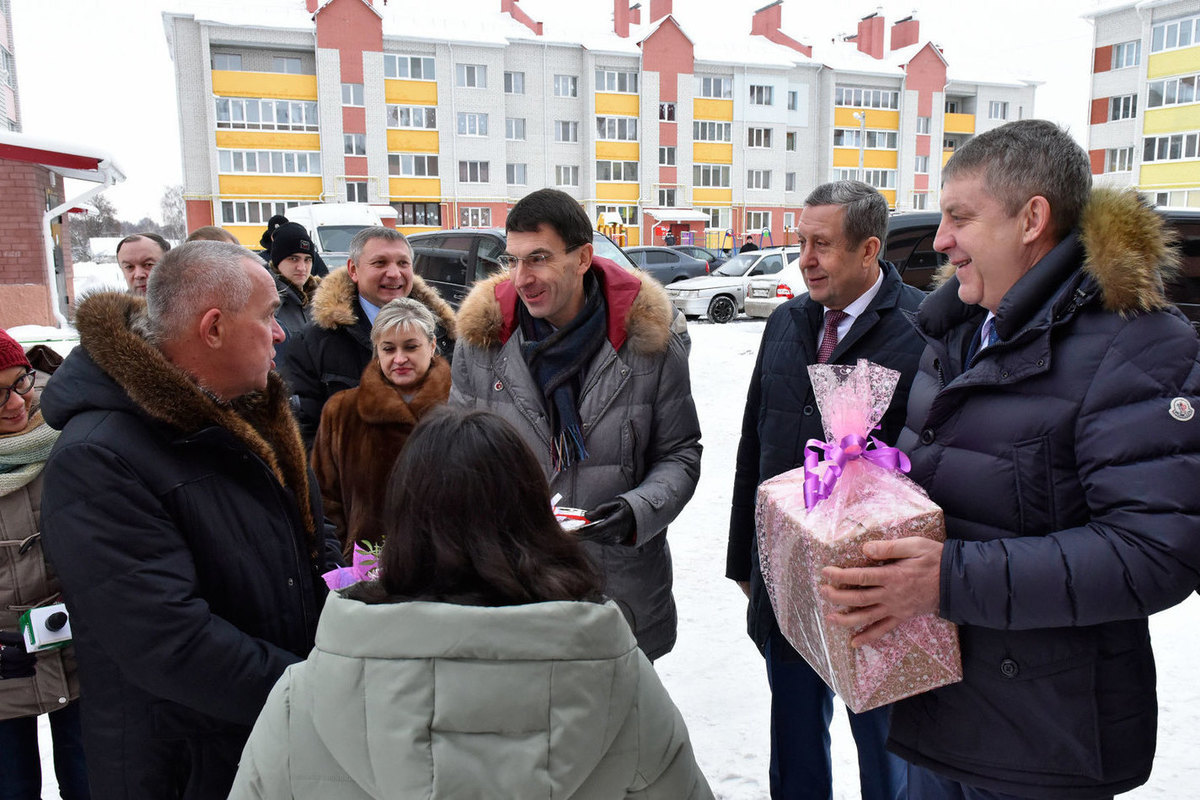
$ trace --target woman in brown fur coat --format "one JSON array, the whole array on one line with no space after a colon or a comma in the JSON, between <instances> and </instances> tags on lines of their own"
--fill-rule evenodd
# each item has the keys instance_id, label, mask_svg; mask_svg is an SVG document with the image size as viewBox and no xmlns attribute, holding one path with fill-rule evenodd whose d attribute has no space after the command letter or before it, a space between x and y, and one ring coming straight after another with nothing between
<instances>
[{"instance_id":1,"label":"woman in brown fur coat","mask_svg":"<svg viewBox=\"0 0 1200 800\"><path fill-rule=\"evenodd\" d=\"M436 350L436 319L426 306L408 297L387 302L376 317L370 336L376 354L364 371L359 386L334 395L324 407L313 449L312 466L321 488L326 515L334 524L348 556L357 540L380 544L383 504L389 474L414 426L428 411L446 402L452 380L449 366Z\"/></svg>"}]
</instances>

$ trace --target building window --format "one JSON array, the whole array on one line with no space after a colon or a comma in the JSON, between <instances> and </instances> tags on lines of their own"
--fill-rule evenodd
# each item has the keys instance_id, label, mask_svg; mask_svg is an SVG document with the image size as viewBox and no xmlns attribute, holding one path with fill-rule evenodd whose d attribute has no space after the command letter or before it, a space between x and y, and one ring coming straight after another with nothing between
<instances>
[{"instance_id":1,"label":"building window","mask_svg":"<svg viewBox=\"0 0 1200 800\"><path fill-rule=\"evenodd\" d=\"M347 181L345 185L346 187L346 198L347 202L362 203L368 202L368 198L367 181Z\"/></svg>"},{"instance_id":2,"label":"building window","mask_svg":"<svg viewBox=\"0 0 1200 800\"><path fill-rule=\"evenodd\" d=\"M555 169L555 186L579 186L579 167L575 165L558 165Z\"/></svg>"},{"instance_id":3,"label":"building window","mask_svg":"<svg viewBox=\"0 0 1200 800\"><path fill-rule=\"evenodd\" d=\"M898 91L878 89L847 87L835 87L835 105L847 107L898 109Z\"/></svg>"},{"instance_id":4,"label":"building window","mask_svg":"<svg viewBox=\"0 0 1200 800\"><path fill-rule=\"evenodd\" d=\"M456 64L456 84L458 87L473 88L486 88L487 84L487 69L486 65L474 64Z\"/></svg>"},{"instance_id":5,"label":"building window","mask_svg":"<svg viewBox=\"0 0 1200 800\"><path fill-rule=\"evenodd\" d=\"M729 230L731 227L730 221L731 217L731 208L724 208L703 207L695 209L699 212L705 214L709 217L707 227L720 230Z\"/></svg>"},{"instance_id":6,"label":"building window","mask_svg":"<svg viewBox=\"0 0 1200 800\"><path fill-rule=\"evenodd\" d=\"M663 146L659 148L659 165L664 166L676 166L676 147L672 146Z\"/></svg>"},{"instance_id":7,"label":"building window","mask_svg":"<svg viewBox=\"0 0 1200 800\"><path fill-rule=\"evenodd\" d=\"M638 224L638 210L637 206L597 205L597 214L615 214L621 219L623 224L628 225L634 225Z\"/></svg>"},{"instance_id":8,"label":"building window","mask_svg":"<svg viewBox=\"0 0 1200 800\"><path fill-rule=\"evenodd\" d=\"M759 189L763 190L770 189L770 181L771 171L767 170L748 170L747 175L747 189Z\"/></svg>"},{"instance_id":9,"label":"building window","mask_svg":"<svg viewBox=\"0 0 1200 800\"><path fill-rule=\"evenodd\" d=\"M1104 172L1108 173L1115 172L1128 172L1133 170L1133 147L1127 147L1125 148L1107 149L1105 163Z\"/></svg>"},{"instance_id":10,"label":"building window","mask_svg":"<svg viewBox=\"0 0 1200 800\"><path fill-rule=\"evenodd\" d=\"M957 140L953 138L948 137L943 139L943 149L947 151L952 151L956 149L957 145Z\"/></svg>"},{"instance_id":11,"label":"building window","mask_svg":"<svg viewBox=\"0 0 1200 800\"><path fill-rule=\"evenodd\" d=\"M896 170L876 169L865 169L863 173L862 181L878 189L895 189L896 174Z\"/></svg>"},{"instance_id":12,"label":"building window","mask_svg":"<svg viewBox=\"0 0 1200 800\"><path fill-rule=\"evenodd\" d=\"M1118 96L1110 98L1110 107L1109 120L1112 121L1136 117L1136 105L1137 95L1129 94L1131 95ZM1190 96L1194 90L1194 81L1189 86L1188 92Z\"/></svg>"},{"instance_id":13,"label":"building window","mask_svg":"<svg viewBox=\"0 0 1200 800\"><path fill-rule=\"evenodd\" d=\"M1113 47L1113 69L1137 66L1140 61L1140 40L1136 40L1118 44Z\"/></svg>"},{"instance_id":14,"label":"building window","mask_svg":"<svg viewBox=\"0 0 1200 800\"><path fill-rule=\"evenodd\" d=\"M387 128L437 129L436 107L391 105L386 106Z\"/></svg>"},{"instance_id":15,"label":"building window","mask_svg":"<svg viewBox=\"0 0 1200 800\"><path fill-rule=\"evenodd\" d=\"M897 131L871 130L862 131L856 128L834 129L834 147L858 147L862 146L868 149L897 149L898 135ZM865 132L865 144L863 144L863 136Z\"/></svg>"},{"instance_id":16,"label":"building window","mask_svg":"<svg viewBox=\"0 0 1200 800\"><path fill-rule=\"evenodd\" d=\"M578 142L578 122L573 121L555 120L555 142Z\"/></svg>"},{"instance_id":17,"label":"building window","mask_svg":"<svg viewBox=\"0 0 1200 800\"><path fill-rule=\"evenodd\" d=\"M467 228L480 228L491 227L491 209L487 207L460 207L460 227Z\"/></svg>"},{"instance_id":18,"label":"building window","mask_svg":"<svg viewBox=\"0 0 1200 800\"><path fill-rule=\"evenodd\" d=\"M796 111L798 108L798 91L791 90L787 94L787 109L790 111Z\"/></svg>"},{"instance_id":19,"label":"building window","mask_svg":"<svg viewBox=\"0 0 1200 800\"><path fill-rule=\"evenodd\" d=\"M1004 101L989 101L989 111L988 115L989 119L1007 120L1008 114L1008 102Z\"/></svg>"},{"instance_id":20,"label":"building window","mask_svg":"<svg viewBox=\"0 0 1200 800\"><path fill-rule=\"evenodd\" d=\"M441 227L441 208L439 203L415 203L397 202L391 204L398 214L397 224L408 226L424 226Z\"/></svg>"},{"instance_id":21,"label":"building window","mask_svg":"<svg viewBox=\"0 0 1200 800\"><path fill-rule=\"evenodd\" d=\"M793 152L797 150L797 136L796 132L787 132L785 135L785 150Z\"/></svg>"},{"instance_id":22,"label":"building window","mask_svg":"<svg viewBox=\"0 0 1200 800\"><path fill-rule=\"evenodd\" d=\"M489 162L485 161L458 161L459 183L487 183L489 180Z\"/></svg>"},{"instance_id":23,"label":"building window","mask_svg":"<svg viewBox=\"0 0 1200 800\"><path fill-rule=\"evenodd\" d=\"M219 164L219 172L234 174L254 174L321 175L320 154L316 151L284 152L278 151L259 151L225 150L218 150Z\"/></svg>"},{"instance_id":24,"label":"building window","mask_svg":"<svg viewBox=\"0 0 1200 800\"><path fill-rule=\"evenodd\" d=\"M1144 141L1142 163L1147 163L1159 161L1170 161L1196 158L1198 134L1194 132L1185 134L1175 134L1145 138Z\"/></svg>"},{"instance_id":25,"label":"building window","mask_svg":"<svg viewBox=\"0 0 1200 800\"><path fill-rule=\"evenodd\" d=\"M606 69L597 69L595 73L596 83L595 91L599 92L620 93L629 93L634 94L638 93L638 73L634 71L626 71Z\"/></svg>"},{"instance_id":26,"label":"building window","mask_svg":"<svg viewBox=\"0 0 1200 800\"><path fill-rule=\"evenodd\" d=\"M676 115L675 103L659 103L659 117L660 121L675 121Z\"/></svg>"},{"instance_id":27,"label":"building window","mask_svg":"<svg viewBox=\"0 0 1200 800\"><path fill-rule=\"evenodd\" d=\"M277 57L272 58L272 72L290 74L302 74L302 62L300 58L296 57Z\"/></svg>"},{"instance_id":28,"label":"building window","mask_svg":"<svg viewBox=\"0 0 1200 800\"><path fill-rule=\"evenodd\" d=\"M213 70L226 71L242 71L242 56L239 54L217 53L212 53L212 66Z\"/></svg>"},{"instance_id":29,"label":"building window","mask_svg":"<svg viewBox=\"0 0 1200 800\"><path fill-rule=\"evenodd\" d=\"M363 84L359 83L342 83L342 102L343 106L354 106L359 107L364 106Z\"/></svg>"},{"instance_id":30,"label":"building window","mask_svg":"<svg viewBox=\"0 0 1200 800\"><path fill-rule=\"evenodd\" d=\"M758 231L771 228L771 212L767 211L747 211L746 212L746 231Z\"/></svg>"},{"instance_id":31,"label":"building window","mask_svg":"<svg viewBox=\"0 0 1200 800\"><path fill-rule=\"evenodd\" d=\"M911 200L913 210L925 210L927 207L927 193L923 192L913 192Z\"/></svg>"},{"instance_id":32,"label":"building window","mask_svg":"<svg viewBox=\"0 0 1200 800\"><path fill-rule=\"evenodd\" d=\"M676 188L660 188L658 191L658 205L661 207L676 207Z\"/></svg>"},{"instance_id":33,"label":"building window","mask_svg":"<svg viewBox=\"0 0 1200 800\"><path fill-rule=\"evenodd\" d=\"M524 163L510 163L506 165L506 179L508 185L522 186L527 184L527 165Z\"/></svg>"},{"instance_id":34,"label":"building window","mask_svg":"<svg viewBox=\"0 0 1200 800\"><path fill-rule=\"evenodd\" d=\"M596 165L596 180L602 182L638 182L638 161L617 161L597 160Z\"/></svg>"},{"instance_id":35,"label":"building window","mask_svg":"<svg viewBox=\"0 0 1200 800\"><path fill-rule=\"evenodd\" d=\"M390 153L388 157L389 169L389 175L397 177L435 177L439 175L438 162L438 156L423 154L404 154Z\"/></svg>"},{"instance_id":36,"label":"building window","mask_svg":"<svg viewBox=\"0 0 1200 800\"><path fill-rule=\"evenodd\" d=\"M795 212L784 212L784 226L785 230L792 230L795 226L794 220L795 220Z\"/></svg>"},{"instance_id":37,"label":"building window","mask_svg":"<svg viewBox=\"0 0 1200 800\"><path fill-rule=\"evenodd\" d=\"M931 117L919 116L916 119L916 134L929 134L931 131Z\"/></svg>"},{"instance_id":38,"label":"building window","mask_svg":"<svg viewBox=\"0 0 1200 800\"><path fill-rule=\"evenodd\" d=\"M796 172L787 172L785 175L785 191L794 193L796 184Z\"/></svg>"},{"instance_id":39,"label":"building window","mask_svg":"<svg viewBox=\"0 0 1200 800\"><path fill-rule=\"evenodd\" d=\"M693 164L693 185L697 187L730 188L730 166L715 164Z\"/></svg>"},{"instance_id":40,"label":"building window","mask_svg":"<svg viewBox=\"0 0 1200 800\"><path fill-rule=\"evenodd\" d=\"M525 118L506 118L505 125L506 140L511 141L522 141L526 139L526 122Z\"/></svg>"},{"instance_id":41,"label":"building window","mask_svg":"<svg viewBox=\"0 0 1200 800\"><path fill-rule=\"evenodd\" d=\"M516 72L506 71L504 74L504 90L506 94L525 94L525 72Z\"/></svg>"},{"instance_id":42,"label":"building window","mask_svg":"<svg viewBox=\"0 0 1200 800\"><path fill-rule=\"evenodd\" d=\"M215 98L216 128L255 130L301 131L318 132L318 110L316 102L247 98L222 98Z\"/></svg>"},{"instance_id":43,"label":"building window","mask_svg":"<svg viewBox=\"0 0 1200 800\"><path fill-rule=\"evenodd\" d=\"M343 134L344 144L344 154L347 155L361 156L366 155L366 139L365 134Z\"/></svg>"},{"instance_id":44,"label":"building window","mask_svg":"<svg viewBox=\"0 0 1200 800\"><path fill-rule=\"evenodd\" d=\"M747 129L748 136L747 139L747 146L753 148L771 148L771 138L772 129L768 128L751 127Z\"/></svg>"},{"instance_id":45,"label":"building window","mask_svg":"<svg viewBox=\"0 0 1200 800\"><path fill-rule=\"evenodd\" d=\"M946 100L944 106L944 110L946 114L955 114L959 113L959 100Z\"/></svg>"},{"instance_id":46,"label":"building window","mask_svg":"<svg viewBox=\"0 0 1200 800\"><path fill-rule=\"evenodd\" d=\"M1194 16L1155 25L1152 30L1151 52L1156 53L1165 50L1188 47L1194 44L1200 44L1200 18Z\"/></svg>"},{"instance_id":47,"label":"building window","mask_svg":"<svg viewBox=\"0 0 1200 800\"><path fill-rule=\"evenodd\" d=\"M929 172L929 155L916 155L915 160L914 173L925 174Z\"/></svg>"},{"instance_id":48,"label":"building window","mask_svg":"<svg viewBox=\"0 0 1200 800\"><path fill-rule=\"evenodd\" d=\"M578 97L578 76L561 74L555 74L553 80L553 92L555 97Z\"/></svg>"},{"instance_id":49,"label":"building window","mask_svg":"<svg viewBox=\"0 0 1200 800\"><path fill-rule=\"evenodd\" d=\"M749 101L751 105L757 105L768 106L773 105L773 87L768 85L749 85Z\"/></svg>"},{"instance_id":50,"label":"building window","mask_svg":"<svg viewBox=\"0 0 1200 800\"><path fill-rule=\"evenodd\" d=\"M732 122L725 122L696 120L693 124L693 140L700 141L731 142Z\"/></svg>"},{"instance_id":51,"label":"building window","mask_svg":"<svg viewBox=\"0 0 1200 800\"><path fill-rule=\"evenodd\" d=\"M1149 82L1147 106L1151 108L1165 106L1187 104L1200 101L1200 96L1197 92L1197 87L1200 83L1200 75L1189 75L1179 77ZM1136 114L1136 96L1130 96L1135 101L1129 116Z\"/></svg>"},{"instance_id":52,"label":"building window","mask_svg":"<svg viewBox=\"0 0 1200 800\"><path fill-rule=\"evenodd\" d=\"M705 98L728 99L732 98L733 81L732 77L698 77L699 89L699 96Z\"/></svg>"},{"instance_id":53,"label":"building window","mask_svg":"<svg viewBox=\"0 0 1200 800\"><path fill-rule=\"evenodd\" d=\"M385 78L419 80L432 81L436 79L434 58L430 57L389 54L384 54L384 66Z\"/></svg>"},{"instance_id":54,"label":"building window","mask_svg":"<svg viewBox=\"0 0 1200 800\"><path fill-rule=\"evenodd\" d=\"M221 201L221 208L222 224L265 224L274 215L284 215L290 203L282 201Z\"/></svg>"},{"instance_id":55,"label":"building window","mask_svg":"<svg viewBox=\"0 0 1200 800\"><path fill-rule=\"evenodd\" d=\"M597 117L597 139L602 140L612 140L637 141L637 117Z\"/></svg>"},{"instance_id":56,"label":"building window","mask_svg":"<svg viewBox=\"0 0 1200 800\"><path fill-rule=\"evenodd\" d=\"M472 136L487 136L488 132L488 115L483 113L463 112L459 112L457 116L457 132L459 135Z\"/></svg>"}]
</instances>

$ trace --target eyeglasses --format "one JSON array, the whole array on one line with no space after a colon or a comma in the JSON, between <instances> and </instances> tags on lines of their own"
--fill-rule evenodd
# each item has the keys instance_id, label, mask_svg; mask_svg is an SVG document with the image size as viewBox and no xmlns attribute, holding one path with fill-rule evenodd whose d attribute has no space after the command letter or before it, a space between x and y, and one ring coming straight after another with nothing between
<instances>
[{"instance_id":1,"label":"eyeglasses","mask_svg":"<svg viewBox=\"0 0 1200 800\"><path fill-rule=\"evenodd\" d=\"M33 389L35 382L35 371L28 371L18 378L15 383L8 387L0 388L0 406L7 404L13 392L21 396L27 395Z\"/></svg>"},{"instance_id":2,"label":"eyeglasses","mask_svg":"<svg viewBox=\"0 0 1200 800\"><path fill-rule=\"evenodd\" d=\"M516 268L522 261L527 267L536 268L541 267L554 257L552 253L536 252L526 257L518 257L507 253L499 255L497 258L498 263L504 268L510 270ZM582 244L577 244L568 248L564 251L564 255L569 253L579 248Z\"/></svg>"}]
</instances>

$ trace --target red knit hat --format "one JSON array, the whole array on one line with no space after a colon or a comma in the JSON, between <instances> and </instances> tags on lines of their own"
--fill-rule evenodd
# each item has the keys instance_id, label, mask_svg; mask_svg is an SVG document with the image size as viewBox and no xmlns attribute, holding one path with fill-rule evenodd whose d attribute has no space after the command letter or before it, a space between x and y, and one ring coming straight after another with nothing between
<instances>
[{"instance_id":1,"label":"red knit hat","mask_svg":"<svg viewBox=\"0 0 1200 800\"><path fill-rule=\"evenodd\" d=\"M31 365L22 346L5 331L0 330L0 371L19 365L32 369Z\"/></svg>"}]
</instances>

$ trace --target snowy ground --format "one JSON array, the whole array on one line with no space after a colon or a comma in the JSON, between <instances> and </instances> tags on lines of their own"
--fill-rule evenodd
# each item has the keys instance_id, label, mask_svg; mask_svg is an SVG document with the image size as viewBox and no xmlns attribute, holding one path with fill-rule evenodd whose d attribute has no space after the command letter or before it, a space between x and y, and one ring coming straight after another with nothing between
<instances>
[{"instance_id":1,"label":"snowy ground","mask_svg":"<svg viewBox=\"0 0 1200 800\"><path fill-rule=\"evenodd\" d=\"M747 385L764 323L745 319L720 327L703 321L692 324L691 378L703 429L705 447L701 479L695 497L671 529L670 538L675 567L675 588L680 617L679 640L675 650L656 664L660 674L687 721L698 760L717 796L726 800L754 800L767 797L768 707L769 699L762 659L745 634L745 598L736 586L724 578L725 550L734 458ZM1124 797L1140 800L1200 800L1200 760L1196 756L1200 725L1200 601L1194 598L1152 620L1159 674L1160 715L1157 757L1151 782ZM853 743L839 703L832 733L836 800L859 798ZM55 795L47 728L43 720L42 729L46 798Z\"/></svg>"}]
</instances>

